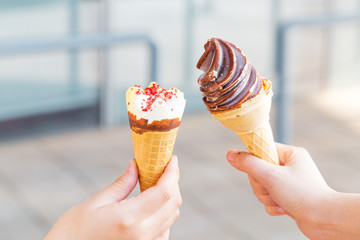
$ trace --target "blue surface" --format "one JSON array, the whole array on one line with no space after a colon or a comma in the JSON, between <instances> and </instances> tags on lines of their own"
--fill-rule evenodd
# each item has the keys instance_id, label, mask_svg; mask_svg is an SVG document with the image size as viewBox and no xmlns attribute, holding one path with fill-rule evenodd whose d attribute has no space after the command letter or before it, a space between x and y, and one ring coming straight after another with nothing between
<instances>
[{"instance_id":1,"label":"blue surface","mask_svg":"<svg viewBox=\"0 0 360 240\"><path fill-rule=\"evenodd\" d=\"M28 116L33 116L38 114L51 113L59 111L66 110L95 105L97 101L97 92L95 87L80 87L76 90L70 89L66 83L60 84L35 81L1 81L0 96L0 120L5 120Z\"/></svg>"},{"instance_id":2,"label":"blue surface","mask_svg":"<svg viewBox=\"0 0 360 240\"><path fill-rule=\"evenodd\" d=\"M59 0L1 0L0 3L0 12L1 10L16 9L21 9L31 7L35 7L39 5L47 5L55 3L61 3L65 1Z\"/></svg>"}]
</instances>

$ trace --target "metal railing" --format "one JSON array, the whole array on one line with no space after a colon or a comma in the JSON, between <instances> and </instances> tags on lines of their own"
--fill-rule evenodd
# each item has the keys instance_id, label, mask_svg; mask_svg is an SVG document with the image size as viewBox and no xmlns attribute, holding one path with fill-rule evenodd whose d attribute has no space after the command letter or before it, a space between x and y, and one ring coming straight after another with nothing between
<instances>
[{"instance_id":1,"label":"metal railing","mask_svg":"<svg viewBox=\"0 0 360 240\"><path fill-rule=\"evenodd\" d=\"M349 22L360 22L360 15L336 16L330 15L328 16L324 16L313 18L300 19L279 23L276 32L276 57L275 62L277 63L276 70L278 77L278 92L276 102L277 107L276 132L276 140L283 143L287 143L291 142L292 134L292 119L291 115L292 105L291 86L292 82L288 74L288 60L286 55L288 51L286 38L290 30L297 27L324 26L329 26L340 23Z\"/></svg>"},{"instance_id":2,"label":"metal railing","mask_svg":"<svg viewBox=\"0 0 360 240\"><path fill-rule=\"evenodd\" d=\"M158 51L155 42L146 34L131 35L115 34L100 34L102 35L82 36L81 35L47 39L11 42L0 42L0 56L8 55L21 54L31 52L66 50L78 50L88 48L107 48L114 45L122 43L145 43L150 52L150 57L149 61L150 65L150 74L149 81L155 81L157 77ZM107 68L105 68L100 78L99 95L100 117L99 115L100 124L105 127L111 125L115 122L113 118L115 114L111 113L116 110L111 108L113 99L108 96L114 96L113 91L116 90L112 88L113 84L110 83L109 73Z\"/></svg>"}]
</instances>

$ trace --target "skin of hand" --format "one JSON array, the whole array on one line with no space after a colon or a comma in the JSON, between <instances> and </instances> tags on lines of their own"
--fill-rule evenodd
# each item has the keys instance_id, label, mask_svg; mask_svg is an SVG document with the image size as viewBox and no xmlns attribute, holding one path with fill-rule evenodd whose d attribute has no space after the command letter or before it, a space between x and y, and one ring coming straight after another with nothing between
<instances>
[{"instance_id":1,"label":"skin of hand","mask_svg":"<svg viewBox=\"0 0 360 240\"><path fill-rule=\"evenodd\" d=\"M179 173L177 156L173 156L163 173L156 186L150 188L137 196L131 198L127 198L137 184L138 176L138 171L134 159L130 162L124 174L117 179L116 181L96 195L65 212L58 220L45 238L45 240L90 240L94 239L111 240L138 240L169 239L169 227L176 221L179 216L179 208L182 203L182 200L178 184L180 171Z\"/></svg>"},{"instance_id":2,"label":"skin of hand","mask_svg":"<svg viewBox=\"0 0 360 240\"><path fill-rule=\"evenodd\" d=\"M235 150L232 150L227 153L227 159L232 166L241 171L247 173L254 193L260 202L263 203L268 214L275 216L287 214L294 219L302 232L311 239L353 239L351 238L336 238L336 234L331 232L330 228L334 227L334 224L329 222L329 213L333 204L338 200L337 193L328 186L319 171L308 152L305 149L281 144L277 144L277 148L280 161L280 166L269 163L258 158L251 154Z\"/></svg>"}]
</instances>

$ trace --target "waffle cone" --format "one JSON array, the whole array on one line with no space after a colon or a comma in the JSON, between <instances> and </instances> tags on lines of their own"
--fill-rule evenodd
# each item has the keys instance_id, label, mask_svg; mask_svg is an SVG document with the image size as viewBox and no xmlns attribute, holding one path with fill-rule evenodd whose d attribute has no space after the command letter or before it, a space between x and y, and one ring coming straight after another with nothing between
<instances>
[{"instance_id":1,"label":"waffle cone","mask_svg":"<svg viewBox=\"0 0 360 240\"><path fill-rule=\"evenodd\" d=\"M270 163L279 164L279 160L269 120L269 116L271 105L272 92L271 89L271 84L267 79L263 79L264 87L264 91L263 91L255 97L241 104L241 106L235 109L231 109L227 111L212 114L214 118L220 121L225 126L235 132L239 136L249 152L262 159Z\"/></svg>"},{"instance_id":2,"label":"waffle cone","mask_svg":"<svg viewBox=\"0 0 360 240\"><path fill-rule=\"evenodd\" d=\"M250 132L246 134L238 134L238 135L250 153L270 163L279 164L278 154L277 153L275 143L274 143L272 131L269 122L265 122L265 123L254 131Z\"/></svg>"},{"instance_id":3,"label":"waffle cone","mask_svg":"<svg viewBox=\"0 0 360 240\"><path fill-rule=\"evenodd\" d=\"M173 149L178 131L178 127L175 128L168 131L143 131L143 129L137 129L133 127L131 128L135 158L138 167L139 175L140 190L142 192L156 184L163 172L167 164L171 158Z\"/></svg>"}]
</instances>

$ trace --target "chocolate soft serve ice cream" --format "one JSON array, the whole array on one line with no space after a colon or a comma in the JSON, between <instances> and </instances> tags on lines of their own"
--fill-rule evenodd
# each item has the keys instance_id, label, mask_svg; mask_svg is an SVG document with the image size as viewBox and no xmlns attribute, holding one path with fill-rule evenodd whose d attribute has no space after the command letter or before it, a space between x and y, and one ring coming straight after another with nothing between
<instances>
[{"instance_id":1,"label":"chocolate soft serve ice cream","mask_svg":"<svg viewBox=\"0 0 360 240\"><path fill-rule=\"evenodd\" d=\"M225 41L217 38L212 38L204 45L205 51L197 64L197 68L205 72L199 77L198 82L201 85L200 90L203 94L203 100L210 112L224 111L229 109L238 107L243 102L255 96L261 91L262 85L262 79L255 69L248 61L246 57L241 50L231 43Z\"/></svg>"},{"instance_id":2,"label":"chocolate soft serve ice cream","mask_svg":"<svg viewBox=\"0 0 360 240\"><path fill-rule=\"evenodd\" d=\"M203 96L203 100L211 114L225 126L234 131L241 139L249 151L253 154L269 162L279 164L279 161L269 121L269 114L271 105L272 91L272 86L270 81L260 76L240 49L233 44L217 38L212 38L204 45L205 51L197 64L197 68L205 72L198 79L198 83Z\"/></svg>"}]
</instances>

